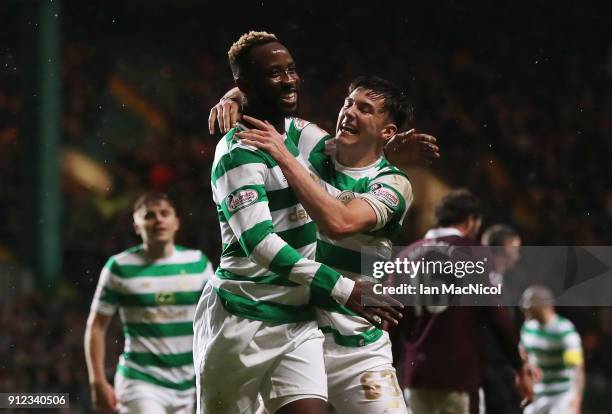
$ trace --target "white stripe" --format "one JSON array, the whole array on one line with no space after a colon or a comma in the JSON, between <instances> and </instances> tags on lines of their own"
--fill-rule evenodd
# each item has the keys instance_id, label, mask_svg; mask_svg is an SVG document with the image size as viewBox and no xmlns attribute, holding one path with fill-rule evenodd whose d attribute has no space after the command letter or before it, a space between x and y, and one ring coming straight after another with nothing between
<instances>
[{"instance_id":1,"label":"white stripe","mask_svg":"<svg viewBox=\"0 0 612 414\"><path fill-rule=\"evenodd\" d=\"M316 273L321 266L321 264L317 262L304 258L302 258L295 263L291 270L290 276L290 280L291 280L297 283L303 284L306 282L309 286Z\"/></svg>"},{"instance_id":2,"label":"white stripe","mask_svg":"<svg viewBox=\"0 0 612 414\"><path fill-rule=\"evenodd\" d=\"M257 245L253 250L251 256L252 260L261 266L269 268L271 262L282 248L287 245L277 234L273 233L268 235L262 240Z\"/></svg>"},{"instance_id":3,"label":"white stripe","mask_svg":"<svg viewBox=\"0 0 612 414\"><path fill-rule=\"evenodd\" d=\"M291 287L265 284L261 284L245 281L239 281L224 280L214 277L211 282L212 286L226 290L234 294L256 301L267 301L276 303L296 306L308 303L309 299L309 288L302 286Z\"/></svg>"},{"instance_id":4,"label":"white stripe","mask_svg":"<svg viewBox=\"0 0 612 414\"><path fill-rule=\"evenodd\" d=\"M193 339L192 335L188 335L184 336L159 338L149 337L125 337L125 352L148 352L160 354L174 354L188 352L192 351L193 347Z\"/></svg>"},{"instance_id":5,"label":"white stripe","mask_svg":"<svg viewBox=\"0 0 612 414\"><path fill-rule=\"evenodd\" d=\"M357 316L348 315L317 309L317 319L320 326L333 326L341 334L346 336L353 335L365 332L375 327L365 319L361 317Z\"/></svg>"},{"instance_id":6,"label":"white stripe","mask_svg":"<svg viewBox=\"0 0 612 414\"><path fill-rule=\"evenodd\" d=\"M269 173L268 174L265 181L265 186L267 191L274 191L289 188L288 183L282 171L278 165L268 169Z\"/></svg>"},{"instance_id":7,"label":"white stripe","mask_svg":"<svg viewBox=\"0 0 612 414\"><path fill-rule=\"evenodd\" d=\"M261 164L250 163L240 165L226 172L223 176L218 178L217 183L216 194L219 200L224 200L230 192L242 186L249 185L262 185L261 172L263 168L267 168ZM232 183L231 187L227 185L221 185L220 182L227 183Z\"/></svg>"},{"instance_id":8,"label":"white stripe","mask_svg":"<svg viewBox=\"0 0 612 414\"><path fill-rule=\"evenodd\" d=\"M123 323L144 323L151 324L189 322L193 321L196 304L191 305L171 305L156 307L122 307L119 312Z\"/></svg>"},{"instance_id":9,"label":"white stripe","mask_svg":"<svg viewBox=\"0 0 612 414\"><path fill-rule=\"evenodd\" d=\"M266 220L271 220L271 218L267 202L263 201L262 202L258 202L250 206L244 208L238 211L230 218L229 223L237 238L240 239L243 232L248 230L253 227L253 226Z\"/></svg>"},{"instance_id":10,"label":"white stripe","mask_svg":"<svg viewBox=\"0 0 612 414\"><path fill-rule=\"evenodd\" d=\"M378 257L385 260L389 259L392 253L392 243L387 237L378 237L362 234L357 234L338 240L334 240L321 233L318 234L318 239L326 242L330 244L360 253Z\"/></svg>"},{"instance_id":11,"label":"white stripe","mask_svg":"<svg viewBox=\"0 0 612 414\"><path fill-rule=\"evenodd\" d=\"M202 253L198 250L179 250L175 249L172 254L168 257L158 259L153 262L147 262L142 254L136 253L125 253L114 256L115 261L119 266L130 265L145 265L178 264L196 262L201 261Z\"/></svg>"},{"instance_id":12,"label":"white stripe","mask_svg":"<svg viewBox=\"0 0 612 414\"><path fill-rule=\"evenodd\" d=\"M202 290L206 279L203 272L198 274L179 274L171 276L158 276L130 278L120 278L114 275L111 276L113 289L120 293L127 294L131 294L135 293L142 294L164 292L182 292Z\"/></svg>"},{"instance_id":13,"label":"white stripe","mask_svg":"<svg viewBox=\"0 0 612 414\"><path fill-rule=\"evenodd\" d=\"M275 232L279 232L296 228L309 223L312 221L306 211L301 204L296 204L292 206L281 210L272 211L271 214ZM298 218L298 212L302 218Z\"/></svg>"}]
</instances>

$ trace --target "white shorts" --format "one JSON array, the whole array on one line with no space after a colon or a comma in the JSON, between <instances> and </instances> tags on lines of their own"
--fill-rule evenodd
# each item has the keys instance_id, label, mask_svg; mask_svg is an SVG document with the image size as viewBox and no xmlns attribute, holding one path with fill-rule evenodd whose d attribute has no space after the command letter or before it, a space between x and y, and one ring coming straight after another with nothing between
<instances>
[{"instance_id":1,"label":"white shorts","mask_svg":"<svg viewBox=\"0 0 612 414\"><path fill-rule=\"evenodd\" d=\"M207 283L201 299L204 311L197 315L194 324L194 359L196 375L198 414L253 413L260 409L257 397L259 393L268 411L273 412L287 403L286 397L297 396L327 400L327 384L323 356L323 336L315 321L287 324L275 324L243 318L227 312L211 286Z\"/></svg>"},{"instance_id":2,"label":"white shorts","mask_svg":"<svg viewBox=\"0 0 612 414\"><path fill-rule=\"evenodd\" d=\"M570 414L576 412L576 408L571 405L572 401L575 397L575 392L569 391L557 395L536 397L532 403L525 407L524 414Z\"/></svg>"},{"instance_id":3,"label":"white shorts","mask_svg":"<svg viewBox=\"0 0 612 414\"><path fill-rule=\"evenodd\" d=\"M196 394L195 389L180 391L158 386L157 385L134 379L126 378L118 372L115 376L115 382L114 386L118 404L118 413L123 414L189 414L194 413L196 403L195 398Z\"/></svg>"},{"instance_id":4,"label":"white shorts","mask_svg":"<svg viewBox=\"0 0 612 414\"><path fill-rule=\"evenodd\" d=\"M407 414L407 410L403 396L397 380L395 369L392 365L391 343L386 331L383 336L371 344L361 347L347 347L336 344L330 334L326 335L324 348L325 364L328 376L329 401L339 414L389 414L396 413Z\"/></svg>"}]
</instances>

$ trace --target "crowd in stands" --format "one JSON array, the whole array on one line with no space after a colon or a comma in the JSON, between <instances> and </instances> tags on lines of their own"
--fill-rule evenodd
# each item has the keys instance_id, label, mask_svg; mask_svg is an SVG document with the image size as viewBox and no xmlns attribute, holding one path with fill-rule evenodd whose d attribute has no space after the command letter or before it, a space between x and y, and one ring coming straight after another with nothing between
<instances>
[{"instance_id":1,"label":"crowd in stands","mask_svg":"<svg viewBox=\"0 0 612 414\"><path fill-rule=\"evenodd\" d=\"M515 224L526 245L608 245L612 231L612 138L612 49L608 27L593 5L583 7L564 0L551 11L540 0L532 12L500 10L490 4L479 14L455 3L451 20L429 6L381 5L374 13L369 8L328 5L325 16L313 8L293 1L278 7L290 14L274 26L274 5L235 15L227 4L212 7L221 16L232 16L236 26L221 26L191 18L204 10L195 4L166 6L165 12L147 10L128 2L118 11L70 4L63 15L61 148L76 150L110 176L112 185L98 192L84 186L69 171L62 174L62 228L63 274L58 295L51 298L38 293L24 293L0 303L0 390L69 392L75 408L87 411L89 400L82 341L87 309L100 269L108 257L137 243L131 224L131 204L137 194L151 188L169 192L176 201L182 224L178 243L202 249L217 263L220 245L209 175L217 137L207 133L208 110L233 83L224 53L243 30L265 28L275 32L294 52L303 81L300 114L331 131L350 80L361 73L377 74L403 83L415 101L415 128L438 136L442 157L430 170L451 187L468 187L488 205L487 221ZM31 149L20 147L23 118L23 55L27 52L19 42L19 24L11 24L0 57L0 212L4 223L0 228L0 271L10 264L28 269L20 259L23 201L23 152ZM612 394L612 310L605 308L565 309L584 339L587 375L586 400ZM370 19L382 16L384 27L373 31ZM108 359L116 358L121 344L113 341ZM411 242L423 235L407 232L400 239ZM248 18L259 11L261 26ZM331 17L342 15L342 24Z\"/></svg>"}]
</instances>

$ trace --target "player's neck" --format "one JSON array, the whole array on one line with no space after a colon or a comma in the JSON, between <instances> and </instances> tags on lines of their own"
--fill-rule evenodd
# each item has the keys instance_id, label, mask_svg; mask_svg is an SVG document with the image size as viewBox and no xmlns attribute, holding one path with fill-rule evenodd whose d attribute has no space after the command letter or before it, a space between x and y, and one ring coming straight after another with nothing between
<instances>
[{"instance_id":1,"label":"player's neck","mask_svg":"<svg viewBox=\"0 0 612 414\"><path fill-rule=\"evenodd\" d=\"M337 142L336 160L341 164L347 167L359 168L368 166L374 164L382 155L382 153L377 153L373 148L360 148L358 145L346 146L339 142Z\"/></svg>"},{"instance_id":2,"label":"player's neck","mask_svg":"<svg viewBox=\"0 0 612 414\"><path fill-rule=\"evenodd\" d=\"M174 244L172 241L165 243L150 243L144 244L144 254L148 261L153 261L158 260L164 258L170 257L174 251Z\"/></svg>"},{"instance_id":3,"label":"player's neck","mask_svg":"<svg viewBox=\"0 0 612 414\"><path fill-rule=\"evenodd\" d=\"M262 121L267 121L274 126L277 131L281 134L285 132L285 119L284 115L276 113L270 113L270 111L257 105L247 105L244 109L244 114L258 119Z\"/></svg>"},{"instance_id":4,"label":"player's neck","mask_svg":"<svg viewBox=\"0 0 612 414\"><path fill-rule=\"evenodd\" d=\"M544 310L542 313L542 316L540 322L541 324L545 325L549 323L552 319L554 319L556 314L555 313L552 309L548 310Z\"/></svg>"}]
</instances>

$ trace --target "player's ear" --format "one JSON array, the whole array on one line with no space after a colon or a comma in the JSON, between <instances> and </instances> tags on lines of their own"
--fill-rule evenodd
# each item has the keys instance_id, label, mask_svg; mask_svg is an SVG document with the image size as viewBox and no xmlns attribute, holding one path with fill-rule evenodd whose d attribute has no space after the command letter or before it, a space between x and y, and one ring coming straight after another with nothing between
<instances>
[{"instance_id":1,"label":"player's ear","mask_svg":"<svg viewBox=\"0 0 612 414\"><path fill-rule=\"evenodd\" d=\"M133 224L133 228L135 233L136 233L136 235L140 236L140 233L139 228L135 222L131 223Z\"/></svg>"},{"instance_id":2,"label":"player's ear","mask_svg":"<svg viewBox=\"0 0 612 414\"><path fill-rule=\"evenodd\" d=\"M382 132L382 138L384 139L385 143L395 136L398 131L397 127L395 124L391 123L384 126Z\"/></svg>"}]
</instances>

